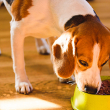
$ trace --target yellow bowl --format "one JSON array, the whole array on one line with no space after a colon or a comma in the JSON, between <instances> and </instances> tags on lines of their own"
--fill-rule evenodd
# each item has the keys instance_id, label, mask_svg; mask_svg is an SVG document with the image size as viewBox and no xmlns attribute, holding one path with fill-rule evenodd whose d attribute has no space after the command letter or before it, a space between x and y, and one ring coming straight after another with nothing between
<instances>
[{"instance_id":1,"label":"yellow bowl","mask_svg":"<svg viewBox=\"0 0 110 110\"><path fill-rule=\"evenodd\" d=\"M110 110L110 95L100 95L90 94L80 91L76 85L76 87L74 93L74 95L71 99L71 103L74 110ZM102 76L101 79L104 80L110 80L110 76Z\"/></svg>"}]
</instances>

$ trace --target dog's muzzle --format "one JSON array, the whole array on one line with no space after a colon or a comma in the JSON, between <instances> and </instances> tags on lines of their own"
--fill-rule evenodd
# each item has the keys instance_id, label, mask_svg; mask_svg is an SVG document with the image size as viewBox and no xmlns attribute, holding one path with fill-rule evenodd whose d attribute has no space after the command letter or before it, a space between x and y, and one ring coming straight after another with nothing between
<instances>
[{"instance_id":1,"label":"dog's muzzle","mask_svg":"<svg viewBox=\"0 0 110 110\"><path fill-rule=\"evenodd\" d=\"M86 93L95 94L96 94L98 89L94 87L86 85L85 88L84 88Z\"/></svg>"}]
</instances>

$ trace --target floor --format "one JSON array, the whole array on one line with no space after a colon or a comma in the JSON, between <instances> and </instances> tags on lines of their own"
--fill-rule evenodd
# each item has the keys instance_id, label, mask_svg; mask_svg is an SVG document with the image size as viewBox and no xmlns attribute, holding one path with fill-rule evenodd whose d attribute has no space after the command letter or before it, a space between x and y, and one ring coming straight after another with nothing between
<instances>
[{"instance_id":1,"label":"floor","mask_svg":"<svg viewBox=\"0 0 110 110\"><path fill-rule=\"evenodd\" d=\"M74 93L75 85L66 84L58 82L58 80L52 69L52 64L50 60L50 56L48 55L40 55L36 50L35 44L35 40L33 37L29 37L25 39L24 50L25 55L26 67L27 74L32 85L34 89L33 92L28 95L26 95L20 94L15 91L14 84L14 75L12 67L11 51L10 44L10 32L9 34L10 29L9 22L11 18L8 13L4 7L0 7L0 48L2 53L0 57L0 110L9 110L16 109L29 109L34 110L32 109L41 110L72 110L70 99L73 95ZM90 3L100 18L103 24L110 28L110 0L95 0L90 2ZM109 72L109 68L107 63L102 70L102 75L110 75Z\"/></svg>"}]
</instances>

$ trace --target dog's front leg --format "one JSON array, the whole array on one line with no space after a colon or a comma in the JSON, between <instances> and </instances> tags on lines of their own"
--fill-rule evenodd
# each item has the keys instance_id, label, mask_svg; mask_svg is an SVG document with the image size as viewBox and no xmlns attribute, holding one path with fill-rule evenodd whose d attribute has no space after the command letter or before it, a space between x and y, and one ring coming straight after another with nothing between
<instances>
[{"instance_id":1,"label":"dog's front leg","mask_svg":"<svg viewBox=\"0 0 110 110\"><path fill-rule=\"evenodd\" d=\"M11 25L11 44L12 52L13 64L13 68L15 75L15 88L17 92L26 94L32 91L33 89L31 84L30 83L26 74L25 68L24 55L23 48L24 42L24 38L25 38L23 34L22 29L17 28L14 22L12 22Z\"/></svg>"}]
</instances>

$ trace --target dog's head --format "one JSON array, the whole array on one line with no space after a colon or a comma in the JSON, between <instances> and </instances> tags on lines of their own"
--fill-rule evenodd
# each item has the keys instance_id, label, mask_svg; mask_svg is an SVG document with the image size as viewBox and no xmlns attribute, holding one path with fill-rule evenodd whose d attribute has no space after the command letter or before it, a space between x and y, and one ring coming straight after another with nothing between
<instances>
[{"instance_id":1,"label":"dog's head","mask_svg":"<svg viewBox=\"0 0 110 110\"><path fill-rule=\"evenodd\" d=\"M72 74L75 74L75 77L78 88L82 91L88 92L91 93L95 93L100 89L101 83L100 73L102 68L107 61L109 60L110 54L110 31L105 27L98 21L96 22L95 18L94 18L82 23L75 27L72 27L66 30L54 43L52 48L53 50L53 62L55 71L58 77L64 78L68 78L71 77Z\"/></svg>"}]
</instances>

